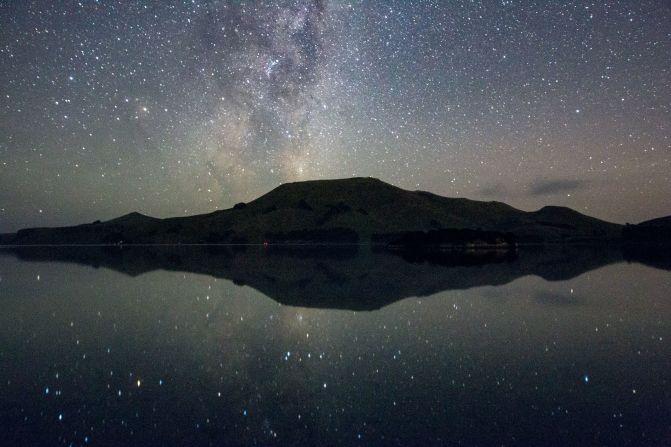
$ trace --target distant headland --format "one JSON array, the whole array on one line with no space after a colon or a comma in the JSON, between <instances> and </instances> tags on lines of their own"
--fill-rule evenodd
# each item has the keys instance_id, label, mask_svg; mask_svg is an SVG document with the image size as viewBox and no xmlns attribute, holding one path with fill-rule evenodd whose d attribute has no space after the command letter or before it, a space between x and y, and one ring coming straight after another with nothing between
<instances>
[{"instance_id":1,"label":"distant headland","mask_svg":"<svg viewBox=\"0 0 671 447\"><path fill-rule=\"evenodd\" d=\"M616 241L663 243L669 240L671 218L662 218L636 225L623 226L585 215L566 207L547 206L532 212L523 211L503 203L444 197L424 191L408 191L373 178L348 178L287 183L248 203L240 203L229 209L189 217L156 218L137 213L132 213L104 222L99 221L70 227L22 229L16 233L0 235L0 245L122 245L145 244L370 244L394 247L424 246L441 247L509 247L518 244L559 243L586 243Z\"/></svg>"}]
</instances>

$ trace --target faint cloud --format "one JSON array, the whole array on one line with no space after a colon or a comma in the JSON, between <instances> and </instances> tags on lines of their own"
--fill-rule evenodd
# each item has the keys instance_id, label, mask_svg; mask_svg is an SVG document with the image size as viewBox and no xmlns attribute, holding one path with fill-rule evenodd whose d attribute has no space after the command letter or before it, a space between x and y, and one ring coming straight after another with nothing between
<instances>
[{"instance_id":1,"label":"faint cloud","mask_svg":"<svg viewBox=\"0 0 671 447\"><path fill-rule=\"evenodd\" d=\"M480 189L478 193L481 197L490 198L503 198L512 196L511 191L503 183L497 182L485 186Z\"/></svg>"},{"instance_id":2,"label":"faint cloud","mask_svg":"<svg viewBox=\"0 0 671 447\"><path fill-rule=\"evenodd\" d=\"M564 179L536 179L529 187L529 194L535 196L550 195L560 193L565 193L585 188L590 183L584 180Z\"/></svg>"}]
</instances>

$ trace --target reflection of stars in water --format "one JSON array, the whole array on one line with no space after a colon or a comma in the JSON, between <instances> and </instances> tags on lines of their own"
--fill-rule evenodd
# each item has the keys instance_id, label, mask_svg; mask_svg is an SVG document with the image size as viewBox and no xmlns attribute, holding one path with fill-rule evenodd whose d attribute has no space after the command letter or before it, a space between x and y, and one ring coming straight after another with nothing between
<instances>
[{"instance_id":1,"label":"reflection of stars in water","mask_svg":"<svg viewBox=\"0 0 671 447\"><path fill-rule=\"evenodd\" d=\"M54 294L71 297L72 304L40 299L40 306L27 306L30 318L4 325L22 335L26 322L30 332L17 338L20 353L38 349L44 355L30 358L35 371L18 371L18 376L31 379L7 384L7 369L0 371L3 394L28 383L35 402L21 402L26 414L51 425L60 420L64 433L78 433L73 445L101 440L110 433L136 440L148 420L159 428L203 439L221 431L245 433L267 443L276 437L283 443L328 426L328 439L349 442L361 438L369 444L384 443L380 433L404 433L389 421L424 424L429 419L443 423L449 415L462 410L459 395L475 407L484 390L488 404L478 408L478 418L495 395L505 401L530 402L529 417L573 427L581 401L607 388L619 402L602 426L629 427L642 405L657 405L664 400L644 393L654 381L647 372L637 377L636 362L656 367L665 366L659 355L667 339L663 315L650 315L647 308L628 307L632 278L608 280L615 284L608 309L601 311L599 306L585 306L572 312L565 308L548 321L548 307L528 299L540 284L568 293L569 286L581 292L605 281L603 272L561 283L547 283L538 278L524 278L509 286L446 293L420 300L411 298L373 312L328 311L281 306L250 288L195 275L159 272L126 279L102 268L93 272L86 270L81 279L103 278L78 296L71 281L60 281ZM567 350L585 349L581 340L599 337L609 341L617 324L618 335L628 334L624 346L607 344L627 364L615 374L597 358L565 356ZM35 282L36 272L31 266L16 295L25 306L41 285ZM368 418L369 403L383 409L389 419L372 424ZM42 279L59 277L41 265ZM661 285L669 278L656 271ZM544 346L553 346L552 354L546 355ZM61 387L65 399L55 397ZM499 422L499 414L486 414ZM622 381L623 374L637 379Z\"/></svg>"}]
</instances>

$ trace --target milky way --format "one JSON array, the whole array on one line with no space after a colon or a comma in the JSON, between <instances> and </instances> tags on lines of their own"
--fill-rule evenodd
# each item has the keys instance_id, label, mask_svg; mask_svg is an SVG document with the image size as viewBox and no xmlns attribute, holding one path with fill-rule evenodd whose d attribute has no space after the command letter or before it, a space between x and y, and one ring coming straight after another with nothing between
<instances>
[{"instance_id":1,"label":"milky way","mask_svg":"<svg viewBox=\"0 0 671 447\"><path fill-rule=\"evenodd\" d=\"M34 225L57 225L109 218L134 210L162 217L207 212L251 199L286 181L370 175L409 189L424 189L445 195L504 201L526 210L549 204L565 205L602 218L632 222L671 213L671 6L665 1L618 2L446 2L438 1L346 2L291 0L267 2L0 1L0 232Z\"/></svg>"}]
</instances>

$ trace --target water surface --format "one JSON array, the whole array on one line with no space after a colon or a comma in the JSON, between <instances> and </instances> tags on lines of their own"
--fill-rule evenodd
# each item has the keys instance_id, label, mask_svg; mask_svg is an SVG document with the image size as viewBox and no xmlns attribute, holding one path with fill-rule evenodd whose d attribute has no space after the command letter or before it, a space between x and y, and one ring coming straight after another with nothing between
<instances>
[{"instance_id":1,"label":"water surface","mask_svg":"<svg viewBox=\"0 0 671 447\"><path fill-rule=\"evenodd\" d=\"M671 444L671 299L671 271L659 266L624 261L619 254L600 249L457 256L431 260L373 252L362 248L334 251L238 249L227 247L122 248L118 249L67 248L7 250L0 253L0 439L3 445L644 445Z\"/></svg>"}]
</instances>

